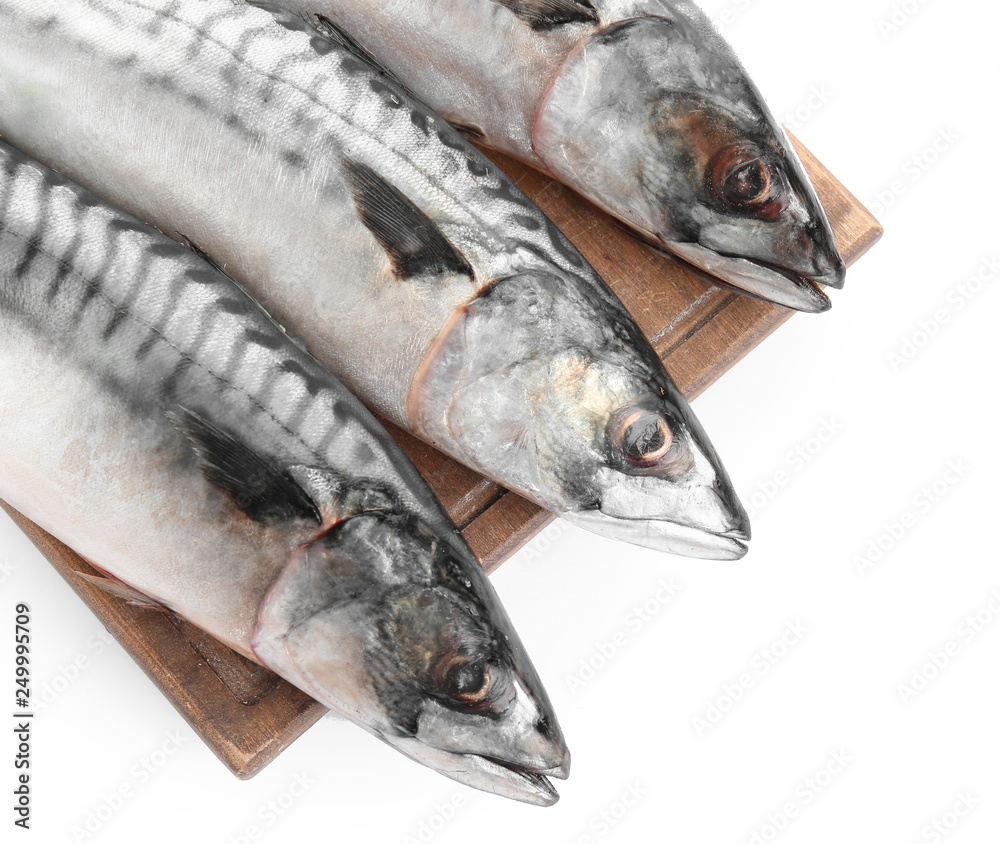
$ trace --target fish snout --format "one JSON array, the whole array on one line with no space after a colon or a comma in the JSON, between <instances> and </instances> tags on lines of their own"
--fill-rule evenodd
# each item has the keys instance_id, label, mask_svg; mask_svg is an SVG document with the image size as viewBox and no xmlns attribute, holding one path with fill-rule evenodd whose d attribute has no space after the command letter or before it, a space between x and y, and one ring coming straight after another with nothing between
<instances>
[{"instance_id":1,"label":"fish snout","mask_svg":"<svg viewBox=\"0 0 1000 844\"><path fill-rule=\"evenodd\" d=\"M538 775L564 780L568 779L570 773L571 763L571 756L567 747L563 746L561 752L558 762L547 768L535 771Z\"/></svg>"},{"instance_id":2,"label":"fish snout","mask_svg":"<svg viewBox=\"0 0 1000 844\"><path fill-rule=\"evenodd\" d=\"M800 232L793 249L789 250L791 254L809 262L809 266L798 268L803 277L813 282L838 289L843 287L846 274L846 265L840 254L831 228L822 211L814 211Z\"/></svg>"},{"instance_id":3,"label":"fish snout","mask_svg":"<svg viewBox=\"0 0 1000 844\"><path fill-rule=\"evenodd\" d=\"M511 726L521 721L521 726L512 730L518 737L513 741L514 749L508 760L535 774L563 779L568 778L570 765L570 752L559 724L545 694L540 697L530 692L529 687L536 684L526 682L522 676L514 683L518 690L516 708L523 708L524 713L520 718L515 714L511 721Z\"/></svg>"},{"instance_id":4,"label":"fish snout","mask_svg":"<svg viewBox=\"0 0 1000 844\"><path fill-rule=\"evenodd\" d=\"M534 774L565 780L569 776L571 764L570 752L558 726L552 727L552 722L547 718L541 718L536 725L536 738L522 743L521 750L523 754L521 765Z\"/></svg>"},{"instance_id":5,"label":"fish snout","mask_svg":"<svg viewBox=\"0 0 1000 844\"><path fill-rule=\"evenodd\" d=\"M718 535L743 542L750 541L752 532L749 516L739 500L733 496L729 495L723 490L717 488L712 491L719 502L719 511L723 516L728 527L724 527L717 531Z\"/></svg>"},{"instance_id":6,"label":"fish snout","mask_svg":"<svg viewBox=\"0 0 1000 844\"><path fill-rule=\"evenodd\" d=\"M817 260L817 270L812 280L820 284L837 289L843 288L846 275L846 264L834 247L833 252L819 256Z\"/></svg>"}]
</instances>

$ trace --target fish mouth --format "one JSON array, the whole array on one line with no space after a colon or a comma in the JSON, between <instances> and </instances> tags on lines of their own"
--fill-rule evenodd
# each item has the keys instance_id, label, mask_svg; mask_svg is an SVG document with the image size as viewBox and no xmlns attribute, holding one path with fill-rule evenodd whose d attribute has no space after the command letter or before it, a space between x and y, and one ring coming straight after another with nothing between
<instances>
[{"instance_id":1,"label":"fish mouth","mask_svg":"<svg viewBox=\"0 0 1000 844\"><path fill-rule=\"evenodd\" d=\"M549 777L567 781L569 774L569 765L568 756L564 763L544 770L537 770L512 764L496 758L479 756L485 769L492 767L499 776L502 772L506 772L516 780L521 780L526 787L525 794L531 798L522 802L530 802L539 805L552 805L559 800L559 794L549 781Z\"/></svg>"},{"instance_id":2,"label":"fish mouth","mask_svg":"<svg viewBox=\"0 0 1000 844\"><path fill-rule=\"evenodd\" d=\"M549 781L548 775L511 765L496 759L485 757L477 757L482 773L490 773L504 784L505 789L513 787L515 791L497 791L496 793L533 805L546 806L554 805L559 799L559 794Z\"/></svg>"},{"instance_id":3,"label":"fish mouth","mask_svg":"<svg viewBox=\"0 0 1000 844\"><path fill-rule=\"evenodd\" d=\"M700 274L707 274L712 283L724 282L755 298L803 312L820 313L829 310L832 304L827 296L818 288L817 284L838 288L844 285L845 268L842 260L835 261L827 272L807 277L762 261L721 253L695 243L663 242L661 247Z\"/></svg>"},{"instance_id":4,"label":"fish mouth","mask_svg":"<svg viewBox=\"0 0 1000 844\"><path fill-rule=\"evenodd\" d=\"M742 525L723 531L716 531L670 522L652 521L648 519L631 519L608 515L601 511L583 511L563 514L568 521L597 534L639 546L700 559L730 561L741 559L749 551L745 542L750 536L748 526Z\"/></svg>"},{"instance_id":5,"label":"fish mouth","mask_svg":"<svg viewBox=\"0 0 1000 844\"><path fill-rule=\"evenodd\" d=\"M396 747L444 776L476 789L533 805L544 806L554 805L559 799L559 794L549 781L549 777L566 780L569 773L569 758L567 750L561 764L543 770L517 764L484 755L456 753L437 749L426 746L408 747L389 740Z\"/></svg>"},{"instance_id":6,"label":"fish mouth","mask_svg":"<svg viewBox=\"0 0 1000 844\"><path fill-rule=\"evenodd\" d=\"M398 736L373 728L369 724L368 729L377 737L412 759L446 777L469 787L503 797L538 806L551 806L559 800L559 795L548 778L568 779L571 759L569 750L562 739L552 742L543 754L510 754L514 756L522 755L523 761L514 761L509 756L505 759L486 753L447 749L428 742L418 736Z\"/></svg>"}]
</instances>

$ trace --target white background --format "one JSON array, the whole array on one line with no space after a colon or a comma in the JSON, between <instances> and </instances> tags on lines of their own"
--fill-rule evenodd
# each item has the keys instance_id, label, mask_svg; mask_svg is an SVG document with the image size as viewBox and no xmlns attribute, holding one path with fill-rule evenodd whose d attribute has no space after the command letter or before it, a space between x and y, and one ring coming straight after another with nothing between
<instances>
[{"instance_id":1,"label":"white background","mask_svg":"<svg viewBox=\"0 0 1000 844\"><path fill-rule=\"evenodd\" d=\"M34 720L33 829L16 840L128 842L246 842L248 826L258 827L261 840L435 841L618 842L996 842L1000 833L1000 597L997 557L997 279L969 283L999 257L997 6L984 2L713 0L706 2L774 108L832 171L881 217L887 236L852 270L827 315L797 316L698 400L696 407L754 517L751 553L737 564L673 558L605 541L557 522L500 569L494 581L550 691L573 753L573 772L555 808L539 809L474 792L423 769L346 723L324 719L253 781L238 783L116 644L101 641L102 627L11 523L0 524L4 613L23 600L33 608L35 691L62 690ZM0 766L5 808L13 786L12 748ZM935 675L918 692L903 694L920 674ZM83 655L86 667L69 681L67 667ZM2 647L6 677L12 677L9 643Z\"/></svg>"}]
</instances>

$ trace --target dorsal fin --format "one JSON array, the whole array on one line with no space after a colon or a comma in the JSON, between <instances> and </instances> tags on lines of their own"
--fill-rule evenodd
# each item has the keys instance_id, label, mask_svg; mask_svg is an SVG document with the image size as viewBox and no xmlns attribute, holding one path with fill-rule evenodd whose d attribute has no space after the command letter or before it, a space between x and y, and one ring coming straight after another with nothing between
<instances>
[{"instance_id":1,"label":"dorsal fin","mask_svg":"<svg viewBox=\"0 0 1000 844\"><path fill-rule=\"evenodd\" d=\"M471 278L474 272L467 260L446 238L434 222L397 188L386 181L367 165L345 158L343 166L360 218L389 256L395 273L400 279L441 274L464 274Z\"/></svg>"},{"instance_id":2,"label":"dorsal fin","mask_svg":"<svg viewBox=\"0 0 1000 844\"><path fill-rule=\"evenodd\" d=\"M168 412L170 418L191 442L198 458L202 472L209 481L228 496L250 518L259 522L275 519L300 518L320 523L322 518L318 507L298 483L286 472L235 438L190 410L182 408L175 412Z\"/></svg>"},{"instance_id":3,"label":"dorsal fin","mask_svg":"<svg viewBox=\"0 0 1000 844\"><path fill-rule=\"evenodd\" d=\"M315 25L307 19L307 15L294 12L284 8L281 4L270 0L245 0L247 5L269 12L278 24L287 30L310 33L315 33L316 29Z\"/></svg>"},{"instance_id":4,"label":"dorsal fin","mask_svg":"<svg viewBox=\"0 0 1000 844\"><path fill-rule=\"evenodd\" d=\"M466 124L451 122L452 127L468 140L480 143L485 142L486 136L483 130L479 127L473 124Z\"/></svg>"},{"instance_id":5,"label":"dorsal fin","mask_svg":"<svg viewBox=\"0 0 1000 844\"><path fill-rule=\"evenodd\" d=\"M215 270L243 290L242 286L228 271L224 266L219 263L188 236L180 232L175 232L176 235L188 249L211 266Z\"/></svg>"},{"instance_id":6,"label":"dorsal fin","mask_svg":"<svg viewBox=\"0 0 1000 844\"><path fill-rule=\"evenodd\" d=\"M225 267L217 261L189 237L181 232L175 232L176 237L182 241L185 246L233 285L261 311L266 314L267 312L261 304ZM284 332L283 328L274 319L270 320Z\"/></svg>"},{"instance_id":7,"label":"dorsal fin","mask_svg":"<svg viewBox=\"0 0 1000 844\"><path fill-rule=\"evenodd\" d=\"M407 88L397 76L362 45L349 33L339 25L322 14L315 14L315 27L323 35L349 51L357 58L372 66L372 68L390 80L411 98L417 99L415 95Z\"/></svg>"},{"instance_id":8,"label":"dorsal fin","mask_svg":"<svg viewBox=\"0 0 1000 844\"><path fill-rule=\"evenodd\" d=\"M269 12L277 24L291 31L304 32L313 36L310 41L312 48L323 56L331 51L330 44L335 44L349 51L355 58L359 59L371 68L389 79L409 96L415 98L411 91L386 67L373 55L340 26L322 14L309 14L303 11L291 11L284 8L280 2L276 3L269 0L244 0L250 5Z\"/></svg>"},{"instance_id":9,"label":"dorsal fin","mask_svg":"<svg viewBox=\"0 0 1000 844\"><path fill-rule=\"evenodd\" d=\"M492 0L509 9L519 18L527 23L535 30L545 30L569 23L593 23L598 21L599 17L590 0Z\"/></svg>"}]
</instances>

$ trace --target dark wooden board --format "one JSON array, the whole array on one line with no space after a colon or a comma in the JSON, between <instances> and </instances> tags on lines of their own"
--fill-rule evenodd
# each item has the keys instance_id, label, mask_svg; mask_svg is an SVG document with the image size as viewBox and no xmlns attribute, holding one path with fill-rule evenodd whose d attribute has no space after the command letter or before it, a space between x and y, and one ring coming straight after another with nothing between
<instances>
[{"instance_id":1,"label":"dark wooden board","mask_svg":"<svg viewBox=\"0 0 1000 844\"><path fill-rule=\"evenodd\" d=\"M76 571L95 573L80 556L1 502L9 514L222 761L240 778L251 778L327 711L298 689L218 643L193 626L165 614L129 606L78 577ZM612 220L565 187L501 155L489 155L555 221L623 300L686 396L692 400L794 313L750 299L728 289L713 287L622 232ZM432 486L487 571L492 571L553 519L552 515L446 457L393 426L388 426ZM852 265L878 240L883 231L869 212L806 149L797 146L829 215L845 262Z\"/></svg>"}]
</instances>

